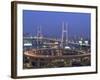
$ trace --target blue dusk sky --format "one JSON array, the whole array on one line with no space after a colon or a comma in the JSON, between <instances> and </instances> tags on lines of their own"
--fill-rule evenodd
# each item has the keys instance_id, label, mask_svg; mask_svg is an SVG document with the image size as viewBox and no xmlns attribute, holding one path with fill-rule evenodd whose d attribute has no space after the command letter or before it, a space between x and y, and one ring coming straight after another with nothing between
<instances>
[{"instance_id":1,"label":"blue dusk sky","mask_svg":"<svg viewBox=\"0 0 100 80\"><path fill-rule=\"evenodd\" d=\"M68 24L68 36L69 38L73 38L77 37L78 38L82 37L86 39L90 39L91 24L90 20L91 22L91 14L87 13L83 13L67 12L59 12L43 11L39 11L27 10L23 10L23 34L27 34L27 33L31 36L36 36L37 32L37 29L40 25L42 28L42 32L43 36L47 37L60 38L61 38L62 30L62 24L63 22Z\"/></svg>"}]
</instances>

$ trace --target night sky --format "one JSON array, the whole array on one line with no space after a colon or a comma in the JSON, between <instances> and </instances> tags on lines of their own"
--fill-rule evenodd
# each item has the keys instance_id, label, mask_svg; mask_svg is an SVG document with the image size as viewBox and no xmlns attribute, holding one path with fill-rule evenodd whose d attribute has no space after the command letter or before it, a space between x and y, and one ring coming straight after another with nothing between
<instances>
[{"instance_id":1,"label":"night sky","mask_svg":"<svg viewBox=\"0 0 100 80\"><path fill-rule=\"evenodd\" d=\"M68 36L70 39L84 37L82 38L89 39L90 37L90 32L91 22L90 24L91 19L91 15L88 13L83 13L67 12L59 12L43 11L39 11L27 10L23 10L23 29L24 33L22 34L29 34L31 36L36 36L37 30L37 29L40 25L42 28L42 30L43 36L48 37L57 38L61 38L62 28L62 23L64 22L68 24Z\"/></svg>"}]
</instances>

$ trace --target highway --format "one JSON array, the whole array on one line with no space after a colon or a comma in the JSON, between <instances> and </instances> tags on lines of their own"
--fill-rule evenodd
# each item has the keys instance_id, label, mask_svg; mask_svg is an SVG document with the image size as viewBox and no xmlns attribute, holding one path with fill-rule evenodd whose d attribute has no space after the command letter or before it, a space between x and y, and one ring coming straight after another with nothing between
<instances>
[{"instance_id":1,"label":"highway","mask_svg":"<svg viewBox=\"0 0 100 80\"><path fill-rule=\"evenodd\" d=\"M25 52L24 53L25 56L35 59L33 58L44 59L67 59L72 58L70 59L75 58L79 58L86 57L90 57L90 56L89 52L88 54L84 54L72 55L60 55L62 56L54 55L55 56L49 55L40 55L33 53L31 53L27 51Z\"/></svg>"}]
</instances>

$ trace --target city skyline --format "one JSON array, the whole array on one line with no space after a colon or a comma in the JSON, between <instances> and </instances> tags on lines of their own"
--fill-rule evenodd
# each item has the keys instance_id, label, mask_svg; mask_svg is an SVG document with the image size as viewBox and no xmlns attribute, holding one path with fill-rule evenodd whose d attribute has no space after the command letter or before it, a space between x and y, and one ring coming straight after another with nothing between
<instances>
[{"instance_id":1,"label":"city skyline","mask_svg":"<svg viewBox=\"0 0 100 80\"><path fill-rule=\"evenodd\" d=\"M37 30L37 29L40 25L42 29L42 32L43 36L47 37L60 38L61 38L62 28L62 24L63 22L67 24L68 24L68 36L69 38L78 37L78 38L83 37L86 39L90 39L90 28L91 24L90 26L91 15L88 13L82 13L66 12L59 12L43 11L37 11L27 10L23 10L23 30L25 34L28 33L33 36L36 36Z\"/></svg>"}]
</instances>

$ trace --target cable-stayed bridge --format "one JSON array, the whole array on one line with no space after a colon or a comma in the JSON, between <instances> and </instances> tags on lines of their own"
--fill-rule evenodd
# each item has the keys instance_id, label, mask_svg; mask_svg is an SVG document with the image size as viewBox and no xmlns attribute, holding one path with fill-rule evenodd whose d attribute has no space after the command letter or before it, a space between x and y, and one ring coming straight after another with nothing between
<instances>
[{"instance_id":1,"label":"cable-stayed bridge","mask_svg":"<svg viewBox=\"0 0 100 80\"><path fill-rule=\"evenodd\" d=\"M51 66L55 61L56 60L57 62L56 63L60 62L59 61L64 64L61 65L61 64L56 65L55 63L56 66L64 66L62 67L66 66L65 62L66 64L67 62L65 61L69 61L69 64L68 65L71 66L72 66L72 64L73 60L77 62L77 59L80 63L83 62L85 60L87 60L86 64L83 65L87 65L87 63L90 64L90 55L91 57L90 50L90 43L89 45L87 41L86 44L84 41L84 44L82 40L78 41L77 42L68 40L68 24L63 23L62 26L62 32L61 37L60 39L52 38L50 36L50 38L43 36L41 25L40 27L38 27L37 31L37 35L35 36L24 36L23 39L24 42L22 43L27 44L29 43L30 45L27 46L33 46L35 43L36 48L33 47L27 50L27 48L24 52L24 56L29 60L29 63L33 63L34 61L34 63L33 67L37 68L38 66L38 68L42 67L47 66L47 64ZM80 50L73 49L72 50L69 46L69 44L75 45L79 45L81 49L82 46L85 46L86 48L86 50L79 49ZM44 47L40 47L38 46L42 46L40 45L44 46ZM46 46L49 45L49 47L45 47ZM56 46L56 48L55 48L52 46ZM89 51L87 51L88 47L89 49ZM28 68L27 65L26 68ZM25 44L24 46L26 46Z\"/></svg>"}]
</instances>

